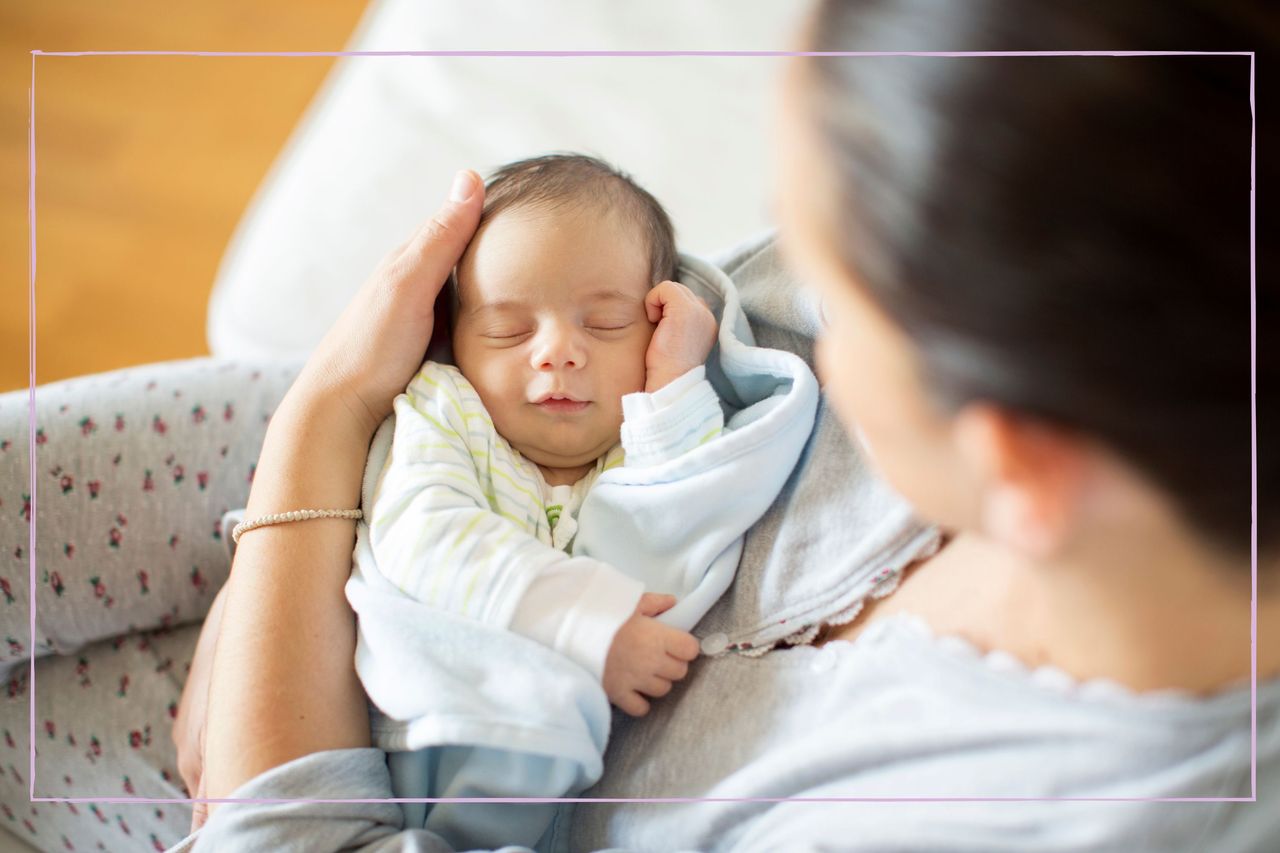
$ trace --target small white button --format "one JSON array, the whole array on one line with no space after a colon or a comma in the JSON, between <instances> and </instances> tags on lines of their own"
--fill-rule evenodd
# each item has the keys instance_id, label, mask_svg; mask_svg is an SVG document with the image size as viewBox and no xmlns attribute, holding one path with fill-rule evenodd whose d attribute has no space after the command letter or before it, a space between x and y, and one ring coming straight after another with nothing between
<instances>
[{"instance_id":1,"label":"small white button","mask_svg":"<svg viewBox=\"0 0 1280 853\"><path fill-rule=\"evenodd\" d=\"M701 640L701 650L704 655L711 656L717 655L724 651L729 645L727 635L723 633L718 632L709 635Z\"/></svg>"},{"instance_id":2,"label":"small white button","mask_svg":"<svg viewBox=\"0 0 1280 853\"><path fill-rule=\"evenodd\" d=\"M819 673L830 670L836 664L836 653L829 647L824 646L816 650L811 663L811 667L812 671Z\"/></svg>"}]
</instances>

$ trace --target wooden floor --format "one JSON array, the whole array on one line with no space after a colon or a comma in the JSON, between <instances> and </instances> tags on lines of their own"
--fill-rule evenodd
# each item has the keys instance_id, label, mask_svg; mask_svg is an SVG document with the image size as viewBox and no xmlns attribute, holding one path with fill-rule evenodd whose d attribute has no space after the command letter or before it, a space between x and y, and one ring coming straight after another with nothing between
<instances>
[{"instance_id":1,"label":"wooden floor","mask_svg":"<svg viewBox=\"0 0 1280 853\"><path fill-rule=\"evenodd\" d=\"M36 200L36 383L154 361L205 355L205 306L220 257L240 215L334 60L328 58L114 57L37 57L35 62ZM180 4L135 0L102 2L7 0L0 4L0 253L0 392L28 386L28 122L33 50L338 50L344 47L364 8L364 0L229 0Z\"/></svg>"}]
</instances>

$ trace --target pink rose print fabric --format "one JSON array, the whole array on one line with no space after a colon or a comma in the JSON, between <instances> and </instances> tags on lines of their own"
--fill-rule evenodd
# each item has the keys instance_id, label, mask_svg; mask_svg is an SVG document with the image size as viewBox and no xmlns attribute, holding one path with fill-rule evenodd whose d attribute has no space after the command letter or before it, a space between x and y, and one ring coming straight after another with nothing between
<instances>
[{"instance_id":1,"label":"pink rose print fabric","mask_svg":"<svg viewBox=\"0 0 1280 853\"><path fill-rule=\"evenodd\" d=\"M94 643L71 655L47 656L36 661L36 796L180 798L188 797L179 775L170 730L200 628L197 624L180 628L143 632ZM192 812L187 804L34 803L29 800L29 680L26 668L19 668L0 693L0 826L37 849L51 851L147 851L167 849L187 834Z\"/></svg>"},{"instance_id":2,"label":"pink rose print fabric","mask_svg":"<svg viewBox=\"0 0 1280 853\"><path fill-rule=\"evenodd\" d=\"M40 850L162 850L186 835L191 814L189 805L31 803L29 797L29 658L36 655L36 791L39 796L184 797L170 731L200 624L230 568L223 512L244 506L268 419L301 366L297 364L251 364L196 358L78 378L36 388L35 490L30 487L28 392L0 394L0 666L0 826ZM35 517L35 589L31 589L29 535ZM36 640L32 649L29 618L33 592L36 608Z\"/></svg>"},{"instance_id":3,"label":"pink rose print fabric","mask_svg":"<svg viewBox=\"0 0 1280 853\"><path fill-rule=\"evenodd\" d=\"M267 421L299 368L193 359L107 373L41 386L36 390L36 655L71 652L83 644L137 630L180 625L202 619L230 569L221 524L224 511L244 506ZM32 655L29 622L30 519L33 505L28 464L28 394L24 391L0 395L0 600L0 670Z\"/></svg>"}]
</instances>

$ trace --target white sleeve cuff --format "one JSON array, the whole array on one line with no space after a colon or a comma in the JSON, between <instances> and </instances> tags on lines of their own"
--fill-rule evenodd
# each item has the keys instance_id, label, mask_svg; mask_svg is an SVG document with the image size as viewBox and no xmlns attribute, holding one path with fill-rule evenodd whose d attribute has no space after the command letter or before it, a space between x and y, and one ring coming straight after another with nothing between
<instances>
[{"instance_id":1,"label":"white sleeve cuff","mask_svg":"<svg viewBox=\"0 0 1280 853\"><path fill-rule=\"evenodd\" d=\"M605 662L615 634L633 613L644 590L643 584L605 563L586 557L574 557L538 574L523 594L510 623L510 629L565 655L586 669L598 680L602 679Z\"/></svg>"},{"instance_id":2,"label":"white sleeve cuff","mask_svg":"<svg viewBox=\"0 0 1280 853\"><path fill-rule=\"evenodd\" d=\"M723 414L717 394L705 377L705 367L701 364L654 393L638 392L622 396L624 419L621 430L621 438L625 453L625 464L629 467L648 467L673 459L718 435L723 430Z\"/></svg>"},{"instance_id":3,"label":"white sleeve cuff","mask_svg":"<svg viewBox=\"0 0 1280 853\"><path fill-rule=\"evenodd\" d=\"M705 365L697 365L681 376L655 392L637 392L622 396L624 419L638 417L671 406L687 392L705 378Z\"/></svg>"}]
</instances>

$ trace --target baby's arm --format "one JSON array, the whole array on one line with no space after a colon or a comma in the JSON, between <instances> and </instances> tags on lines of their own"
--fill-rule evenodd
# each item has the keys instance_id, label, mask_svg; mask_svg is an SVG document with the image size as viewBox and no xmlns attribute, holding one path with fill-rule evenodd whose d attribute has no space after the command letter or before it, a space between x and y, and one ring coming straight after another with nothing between
<instances>
[{"instance_id":1,"label":"baby's arm","mask_svg":"<svg viewBox=\"0 0 1280 853\"><path fill-rule=\"evenodd\" d=\"M658 698L670 691L672 682L682 679L687 671L687 662L698 655L698 644L691 634L660 622L655 617L675 604L675 596L645 592L632 611L619 618L607 602L597 601L574 575L555 567L534 579L517 607L509 628L563 654L587 668L602 684L610 702L635 717L648 711L646 696Z\"/></svg>"},{"instance_id":2,"label":"baby's arm","mask_svg":"<svg viewBox=\"0 0 1280 853\"><path fill-rule=\"evenodd\" d=\"M627 467L647 467L663 463L719 436L723 430L724 420L718 396L705 377L705 362L715 341L718 324L706 304L684 285L667 280L651 290L646 300L646 307L651 321L657 320L658 324L646 354L646 392L625 395L622 399L624 418L621 436Z\"/></svg>"},{"instance_id":3,"label":"baby's arm","mask_svg":"<svg viewBox=\"0 0 1280 853\"><path fill-rule=\"evenodd\" d=\"M622 399L624 418L621 430L621 439L625 453L626 467L648 467L666 462L718 437L723 431L724 419L719 397L705 377L705 367L700 363L656 392L627 394Z\"/></svg>"}]
</instances>

